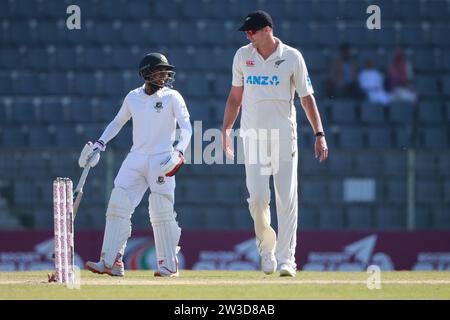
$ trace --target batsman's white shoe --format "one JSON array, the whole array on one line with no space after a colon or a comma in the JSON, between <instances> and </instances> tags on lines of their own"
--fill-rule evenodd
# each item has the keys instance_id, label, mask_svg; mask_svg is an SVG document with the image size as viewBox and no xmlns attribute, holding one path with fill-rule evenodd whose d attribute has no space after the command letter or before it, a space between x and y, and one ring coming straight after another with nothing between
<instances>
[{"instance_id":1,"label":"batsman's white shoe","mask_svg":"<svg viewBox=\"0 0 450 320\"><path fill-rule=\"evenodd\" d=\"M261 256L261 265L262 271L266 274L272 274L276 271L277 267L277 262L275 256L273 252L269 252L271 253L263 254Z\"/></svg>"},{"instance_id":2,"label":"batsman's white shoe","mask_svg":"<svg viewBox=\"0 0 450 320\"><path fill-rule=\"evenodd\" d=\"M103 260L102 260L98 262L92 262L90 261L86 262L85 267L89 270L94 273L101 274L107 274L111 276L123 277L124 275L124 265L122 261L116 261L112 267L113 268L107 268Z\"/></svg>"},{"instance_id":3,"label":"batsman's white shoe","mask_svg":"<svg viewBox=\"0 0 450 320\"><path fill-rule=\"evenodd\" d=\"M280 269L280 276L283 277L296 277L296 272L295 268L294 268L288 264L281 264Z\"/></svg>"}]
</instances>

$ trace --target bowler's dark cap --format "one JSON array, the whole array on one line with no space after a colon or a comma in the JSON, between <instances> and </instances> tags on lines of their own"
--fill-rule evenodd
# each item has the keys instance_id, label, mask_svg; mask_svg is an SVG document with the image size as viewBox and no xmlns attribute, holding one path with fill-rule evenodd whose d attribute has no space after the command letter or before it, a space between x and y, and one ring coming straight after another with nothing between
<instances>
[{"instance_id":1,"label":"bowler's dark cap","mask_svg":"<svg viewBox=\"0 0 450 320\"><path fill-rule=\"evenodd\" d=\"M264 28L264 27L269 26L273 29L273 24L271 16L266 12L261 10L257 10L247 15L247 16L243 25L238 29L239 31L258 30Z\"/></svg>"}]
</instances>

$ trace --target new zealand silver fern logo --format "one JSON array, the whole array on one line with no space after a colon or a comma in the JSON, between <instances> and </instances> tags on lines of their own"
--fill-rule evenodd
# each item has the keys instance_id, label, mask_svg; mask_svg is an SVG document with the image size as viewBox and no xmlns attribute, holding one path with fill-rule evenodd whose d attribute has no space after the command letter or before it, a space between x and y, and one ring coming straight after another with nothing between
<instances>
[{"instance_id":1,"label":"new zealand silver fern logo","mask_svg":"<svg viewBox=\"0 0 450 320\"><path fill-rule=\"evenodd\" d=\"M283 60L279 60L275 62L275 68L278 68L282 62L283 63L285 60L284 58Z\"/></svg>"},{"instance_id":2,"label":"new zealand silver fern logo","mask_svg":"<svg viewBox=\"0 0 450 320\"><path fill-rule=\"evenodd\" d=\"M157 102L154 107L157 112L160 113L163 108L162 102Z\"/></svg>"}]
</instances>

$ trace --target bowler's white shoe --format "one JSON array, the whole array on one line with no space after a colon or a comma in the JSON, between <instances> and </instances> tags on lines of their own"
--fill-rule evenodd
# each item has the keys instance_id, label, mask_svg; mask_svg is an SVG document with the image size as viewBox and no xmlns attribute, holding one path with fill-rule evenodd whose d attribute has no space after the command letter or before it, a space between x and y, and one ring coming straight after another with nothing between
<instances>
[{"instance_id":1,"label":"bowler's white shoe","mask_svg":"<svg viewBox=\"0 0 450 320\"><path fill-rule=\"evenodd\" d=\"M89 270L94 273L101 274L107 274L111 276L115 276L122 277L124 276L124 265L122 261L116 261L112 267L113 268L110 268L106 267L104 260L100 260L99 262L92 262L90 261L86 262L85 267Z\"/></svg>"},{"instance_id":2,"label":"bowler's white shoe","mask_svg":"<svg viewBox=\"0 0 450 320\"><path fill-rule=\"evenodd\" d=\"M261 265L262 271L266 274L271 274L275 272L277 268L277 262L275 256L273 252L269 252L271 253L263 254L261 256Z\"/></svg>"},{"instance_id":3,"label":"bowler's white shoe","mask_svg":"<svg viewBox=\"0 0 450 320\"><path fill-rule=\"evenodd\" d=\"M295 268L294 268L288 264L281 264L280 269L280 276L283 277L294 277L296 276L296 272Z\"/></svg>"}]
</instances>

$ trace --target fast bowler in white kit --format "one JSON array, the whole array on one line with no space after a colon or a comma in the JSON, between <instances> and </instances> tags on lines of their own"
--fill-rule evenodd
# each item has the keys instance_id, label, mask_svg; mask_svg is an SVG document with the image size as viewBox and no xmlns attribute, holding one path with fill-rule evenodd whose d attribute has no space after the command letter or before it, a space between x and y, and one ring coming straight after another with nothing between
<instances>
[{"instance_id":1,"label":"fast bowler in white kit","mask_svg":"<svg viewBox=\"0 0 450 320\"><path fill-rule=\"evenodd\" d=\"M322 163L328 156L328 150L319 112L313 94L313 89L303 57L298 50L282 43L279 39L273 36L273 23L269 14L260 10L249 14L239 30L244 31L251 43L238 49L234 57L232 85L226 105L223 126L223 147L227 157L234 158L233 144L230 137L231 131L242 104L241 127L241 134L243 138L247 188L250 196L248 200L250 213L254 221L257 246L261 256L262 270L267 274L275 273L279 264L280 275L294 277L296 273L295 255L298 209L297 180L297 162L298 164L296 114L294 104L295 90L300 97L301 103L316 137L315 146L315 155ZM268 161L264 163L260 160L253 163L249 160L252 156L251 144L256 141L267 143L271 154ZM270 199L270 188L269 184L270 174L273 178L276 200L278 227L278 236L271 226L269 205ZM253 131L268 130L267 137L246 135L246 132ZM273 138L270 133L272 129L278 131L278 137ZM269 168L269 174L262 173Z\"/></svg>"},{"instance_id":2,"label":"fast bowler in white kit","mask_svg":"<svg viewBox=\"0 0 450 320\"><path fill-rule=\"evenodd\" d=\"M158 268L155 272L155 276L166 276L171 277L179 275L177 255L181 229L178 225L174 208L175 173L184 162L183 153L190 142L192 131L189 115L184 100L178 91L171 89L175 74L173 66L169 64L166 57L159 53L149 53L140 61L139 73L145 82L143 86L129 92L125 98L117 115L108 126L95 144L88 143L82 151L79 161L80 166L95 166L100 158L98 150L104 151L107 143L117 135L125 123L132 118L133 126L133 144L116 177L106 213L106 223L100 262L86 262L86 268L96 273L123 276L124 270L122 259L127 241L131 234L131 216L147 189L150 188L149 205L149 214L154 236ZM176 122L182 130L177 145L173 146L175 140Z\"/></svg>"}]
</instances>

